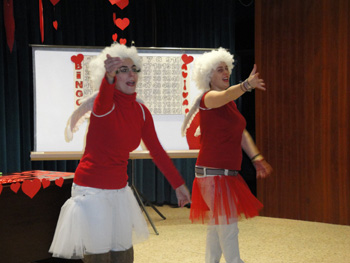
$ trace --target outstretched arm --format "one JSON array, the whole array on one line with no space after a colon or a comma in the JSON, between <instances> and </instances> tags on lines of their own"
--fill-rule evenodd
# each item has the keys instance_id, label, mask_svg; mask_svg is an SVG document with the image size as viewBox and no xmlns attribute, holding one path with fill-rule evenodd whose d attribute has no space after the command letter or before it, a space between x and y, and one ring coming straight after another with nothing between
<instances>
[{"instance_id":1,"label":"outstretched arm","mask_svg":"<svg viewBox=\"0 0 350 263\"><path fill-rule=\"evenodd\" d=\"M257 67L254 63L254 66L248 78L243 82L239 84L232 86L227 89L223 91L219 91L213 90L209 92L206 96L204 100L205 106L208 108L217 108L222 106L226 104L231 101L235 100L245 93L246 91L250 91L253 89L257 89L265 91L266 90L264 80L259 78L259 74L257 71Z\"/></svg>"}]
</instances>

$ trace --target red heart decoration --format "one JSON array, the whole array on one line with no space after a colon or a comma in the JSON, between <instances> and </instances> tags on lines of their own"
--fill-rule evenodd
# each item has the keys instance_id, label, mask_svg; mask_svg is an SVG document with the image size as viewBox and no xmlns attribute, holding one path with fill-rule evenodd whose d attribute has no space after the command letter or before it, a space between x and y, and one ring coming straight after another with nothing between
<instances>
[{"instance_id":1,"label":"red heart decoration","mask_svg":"<svg viewBox=\"0 0 350 263\"><path fill-rule=\"evenodd\" d=\"M116 42L118 37L117 33L116 33L112 35L112 38L114 42Z\"/></svg>"},{"instance_id":2,"label":"red heart decoration","mask_svg":"<svg viewBox=\"0 0 350 263\"><path fill-rule=\"evenodd\" d=\"M112 5L116 4L120 9L124 9L127 5L128 7L129 1L129 0L109 0Z\"/></svg>"},{"instance_id":3,"label":"red heart decoration","mask_svg":"<svg viewBox=\"0 0 350 263\"><path fill-rule=\"evenodd\" d=\"M186 70L187 70L187 65L185 64L183 64L181 68L181 69Z\"/></svg>"},{"instance_id":4,"label":"red heart decoration","mask_svg":"<svg viewBox=\"0 0 350 263\"><path fill-rule=\"evenodd\" d=\"M125 45L127 42L127 40L123 38L120 39L120 44Z\"/></svg>"},{"instance_id":5,"label":"red heart decoration","mask_svg":"<svg viewBox=\"0 0 350 263\"><path fill-rule=\"evenodd\" d=\"M50 0L50 1L54 6L61 0Z\"/></svg>"},{"instance_id":6,"label":"red heart decoration","mask_svg":"<svg viewBox=\"0 0 350 263\"><path fill-rule=\"evenodd\" d=\"M182 72L183 79L184 78L186 78L188 74L186 72Z\"/></svg>"},{"instance_id":7,"label":"red heart decoration","mask_svg":"<svg viewBox=\"0 0 350 263\"><path fill-rule=\"evenodd\" d=\"M71 61L76 64L80 64L83 60L84 59L84 55L82 54L78 54L77 56L73 56L71 57Z\"/></svg>"},{"instance_id":8,"label":"red heart decoration","mask_svg":"<svg viewBox=\"0 0 350 263\"><path fill-rule=\"evenodd\" d=\"M10 187L13 192L17 193L21 185L21 184L17 182L18 183L12 183Z\"/></svg>"},{"instance_id":9,"label":"red heart decoration","mask_svg":"<svg viewBox=\"0 0 350 263\"><path fill-rule=\"evenodd\" d=\"M122 30L123 30L130 24L130 20L127 18L122 18L124 19L119 18L114 21L116 26L120 28Z\"/></svg>"},{"instance_id":10,"label":"red heart decoration","mask_svg":"<svg viewBox=\"0 0 350 263\"><path fill-rule=\"evenodd\" d=\"M57 20L53 21L53 26L55 29L56 30L57 30L58 24Z\"/></svg>"},{"instance_id":11,"label":"red heart decoration","mask_svg":"<svg viewBox=\"0 0 350 263\"><path fill-rule=\"evenodd\" d=\"M193 56L189 56L185 54L183 54L182 57L181 57L184 63L187 64L191 63L193 60L194 59Z\"/></svg>"},{"instance_id":12,"label":"red heart decoration","mask_svg":"<svg viewBox=\"0 0 350 263\"><path fill-rule=\"evenodd\" d=\"M55 184L60 187L62 187L64 180L61 176L60 178L55 180Z\"/></svg>"},{"instance_id":13,"label":"red heart decoration","mask_svg":"<svg viewBox=\"0 0 350 263\"><path fill-rule=\"evenodd\" d=\"M3 187L1 183L0 186L0 195L3 189Z\"/></svg>"},{"instance_id":14,"label":"red heart decoration","mask_svg":"<svg viewBox=\"0 0 350 263\"><path fill-rule=\"evenodd\" d=\"M182 96L183 94L183 98L186 98L188 96L188 92L183 92Z\"/></svg>"},{"instance_id":15,"label":"red heart decoration","mask_svg":"<svg viewBox=\"0 0 350 263\"><path fill-rule=\"evenodd\" d=\"M115 1L117 6L121 9L123 10L127 5L128 7L129 1L130 0L117 0Z\"/></svg>"},{"instance_id":16,"label":"red heart decoration","mask_svg":"<svg viewBox=\"0 0 350 263\"><path fill-rule=\"evenodd\" d=\"M186 98L183 102L183 105L188 105L188 100Z\"/></svg>"},{"instance_id":17,"label":"red heart decoration","mask_svg":"<svg viewBox=\"0 0 350 263\"><path fill-rule=\"evenodd\" d=\"M186 115L189 111L189 109L187 107L185 110Z\"/></svg>"},{"instance_id":18,"label":"red heart decoration","mask_svg":"<svg viewBox=\"0 0 350 263\"><path fill-rule=\"evenodd\" d=\"M43 189L44 189L50 186L50 180L44 178L43 180L42 178L41 184L42 182Z\"/></svg>"},{"instance_id":19,"label":"red heart decoration","mask_svg":"<svg viewBox=\"0 0 350 263\"><path fill-rule=\"evenodd\" d=\"M41 181L37 178L36 178L32 180L25 180L22 185L22 191L31 198L33 198L37 193L40 190L41 186Z\"/></svg>"}]
</instances>

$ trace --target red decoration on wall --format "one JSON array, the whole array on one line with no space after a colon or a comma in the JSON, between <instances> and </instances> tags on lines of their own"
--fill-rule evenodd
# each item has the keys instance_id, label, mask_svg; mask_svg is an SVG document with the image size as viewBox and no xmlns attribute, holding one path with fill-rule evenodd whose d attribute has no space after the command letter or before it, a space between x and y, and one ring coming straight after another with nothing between
<instances>
[{"instance_id":1,"label":"red decoration on wall","mask_svg":"<svg viewBox=\"0 0 350 263\"><path fill-rule=\"evenodd\" d=\"M181 57L184 63L187 64L191 63L194 59L193 56L188 56L187 54L183 54L182 57Z\"/></svg>"},{"instance_id":2,"label":"red decoration on wall","mask_svg":"<svg viewBox=\"0 0 350 263\"><path fill-rule=\"evenodd\" d=\"M75 68L78 69L82 67L81 64L82 60L83 62L84 56L83 54L78 54L76 57L74 54L71 58L71 60L74 64L75 62Z\"/></svg>"},{"instance_id":3,"label":"red decoration on wall","mask_svg":"<svg viewBox=\"0 0 350 263\"><path fill-rule=\"evenodd\" d=\"M183 101L183 106L188 106L189 104L188 100L187 99L188 94L189 94L187 90L186 83L186 79L188 75L187 70L187 64L189 64L194 60L193 56L188 56L187 54L183 54L181 57L181 58L184 63L181 68L183 70L182 72L182 76L184 80L184 84L183 91L184 91L182 94L184 100ZM186 115L189 111L189 108L187 107L186 107L184 111Z\"/></svg>"},{"instance_id":4,"label":"red decoration on wall","mask_svg":"<svg viewBox=\"0 0 350 263\"><path fill-rule=\"evenodd\" d=\"M3 3L4 20L6 33L7 43L11 53L12 53L14 41L15 29L15 22L13 14L13 0L4 0Z\"/></svg>"},{"instance_id":5,"label":"red decoration on wall","mask_svg":"<svg viewBox=\"0 0 350 263\"><path fill-rule=\"evenodd\" d=\"M22 184L22 189L23 193L24 193L31 198L32 198L37 194L41 187L41 181L38 179L36 178L32 180L25 180Z\"/></svg>"},{"instance_id":6,"label":"red decoration on wall","mask_svg":"<svg viewBox=\"0 0 350 263\"><path fill-rule=\"evenodd\" d=\"M119 18L115 20L114 21L115 25L121 29L122 30L123 30L130 24L130 20L127 18L122 18L124 19Z\"/></svg>"},{"instance_id":7,"label":"red decoration on wall","mask_svg":"<svg viewBox=\"0 0 350 263\"><path fill-rule=\"evenodd\" d=\"M120 44L125 45L127 42L127 40L123 38L120 39Z\"/></svg>"},{"instance_id":8,"label":"red decoration on wall","mask_svg":"<svg viewBox=\"0 0 350 263\"><path fill-rule=\"evenodd\" d=\"M53 26L55 29L56 31L58 27L58 23L56 19L54 22L53 20Z\"/></svg>"}]
</instances>

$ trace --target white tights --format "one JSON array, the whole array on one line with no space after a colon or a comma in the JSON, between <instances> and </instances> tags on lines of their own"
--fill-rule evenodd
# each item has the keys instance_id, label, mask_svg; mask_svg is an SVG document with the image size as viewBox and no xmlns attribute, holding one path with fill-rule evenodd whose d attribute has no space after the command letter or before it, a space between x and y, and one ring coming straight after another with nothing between
<instances>
[{"instance_id":1,"label":"white tights","mask_svg":"<svg viewBox=\"0 0 350 263\"><path fill-rule=\"evenodd\" d=\"M206 258L205 263L219 263L223 253L225 259L227 263L244 263L240 258L238 239L238 232L239 232L238 228L237 223L226 225L208 225L207 231L206 250Z\"/></svg>"}]
</instances>

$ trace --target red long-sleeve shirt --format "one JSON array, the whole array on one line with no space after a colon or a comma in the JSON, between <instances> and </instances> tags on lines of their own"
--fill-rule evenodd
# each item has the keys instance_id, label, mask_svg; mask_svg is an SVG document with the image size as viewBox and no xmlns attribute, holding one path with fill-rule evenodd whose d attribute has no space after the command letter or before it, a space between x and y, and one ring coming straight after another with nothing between
<instances>
[{"instance_id":1,"label":"red long-sleeve shirt","mask_svg":"<svg viewBox=\"0 0 350 263\"><path fill-rule=\"evenodd\" d=\"M173 188L175 189L184 183L184 181L161 145L156 134L152 116L146 106L136 101L136 93L131 95L125 94L115 88L115 83L111 84L104 78L101 84L99 93L94 103L93 113L91 114L89 127L86 139L86 145L84 154L75 172L74 182L79 185L104 189L119 189L125 187L128 179L127 168L129 153L138 147L142 138L156 165L165 176Z\"/></svg>"},{"instance_id":2,"label":"red long-sleeve shirt","mask_svg":"<svg viewBox=\"0 0 350 263\"><path fill-rule=\"evenodd\" d=\"M242 154L241 144L243 131L246 125L246 122L244 118L238 110L236 104L232 101L218 108L209 109L204 106L204 98L207 93L205 93L200 102L200 123L201 135L200 139L201 143L199 154L197 160L197 165L202 166L216 168L236 170L241 170Z\"/></svg>"}]
</instances>

